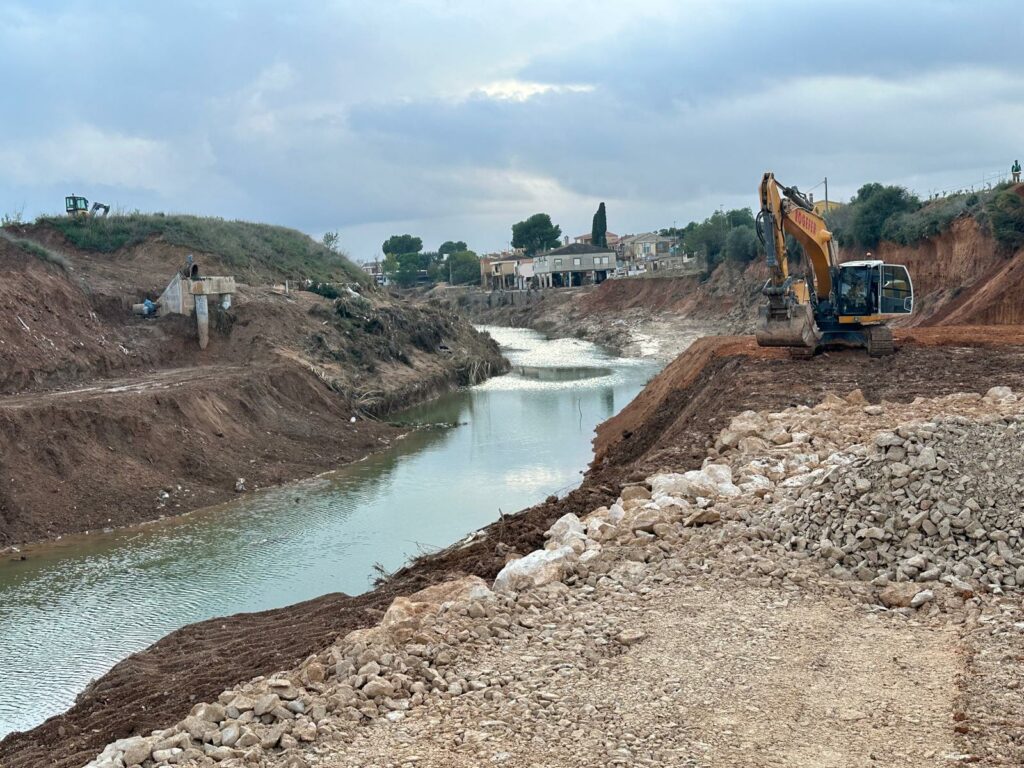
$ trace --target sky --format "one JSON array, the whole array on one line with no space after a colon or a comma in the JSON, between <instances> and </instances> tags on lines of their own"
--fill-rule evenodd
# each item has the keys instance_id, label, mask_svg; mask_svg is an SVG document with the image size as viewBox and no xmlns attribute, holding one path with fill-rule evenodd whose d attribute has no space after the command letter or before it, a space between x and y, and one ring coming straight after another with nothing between
<instances>
[{"instance_id":1,"label":"sky","mask_svg":"<svg viewBox=\"0 0 1024 768\"><path fill-rule=\"evenodd\" d=\"M464 240L480 254L507 247L512 224L538 212L548 212L569 236L588 232L598 202L606 202L609 230L623 235L701 220L720 207L753 206L763 171L822 196L827 175L830 198L844 200L866 181L902 184L926 197L932 190L978 186L1024 155L1024 7L1019 0L790 1L682 0L393 0L161 2L0 1L0 215L62 213L63 197L74 192L127 211L190 213L284 224L317 236L338 230L343 248L356 260L374 259L390 234L412 233L433 250L444 240Z\"/></svg>"}]
</instances>

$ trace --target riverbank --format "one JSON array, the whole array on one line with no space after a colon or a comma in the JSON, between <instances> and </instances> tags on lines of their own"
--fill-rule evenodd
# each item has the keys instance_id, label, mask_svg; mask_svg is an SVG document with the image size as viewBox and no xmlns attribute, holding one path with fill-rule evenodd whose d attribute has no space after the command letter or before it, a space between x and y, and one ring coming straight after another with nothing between
<instances>
[{"instance_id":1,"label":"riverbank","mask_svg":"<svg viewBox=\"0 0 1024 768\"><path fill-rule=\"evenodd\" d=\"M728 262L719 266L711 276L657 277L606 280L601 285L576 288L484 293L476 290L439 291L440 297L478 323L531 328L553 337L575 337L598 343L624 356L657 358L665 362L672 360L698 338L709 333L740 334L753 332L760 287L764 281L763 269L758 263L741 270Z\"/></svg>"},{"instance_id":2,"label":"riverbank","mask_svg":"<svg viewBox=\"0 0 1024 768\"><path fill-rule=\"evenodd\" d=\"M46 762L69 767L86 763L113 739L163 728L186 715L196 701L212 701L224 690L254 677L291 669L311 654L318 654L347 632L376 625L395 598L447 580L472 575L493 580L512 553L525 554L545 544L544 531L567 512L582 517L615 501L624 488L662 470L677 471L698 468L732 417L743 410L781 410L796 404L813 406L830 393L844 394L859 388L871 403L908 403L918 396L933 397L966 390L985 392L991 385L1024 389L1024 348L1019 330L997 347L966 347L953 330L935 329L927 338L905 337L899 355L883 360L868 360L856 352L835 352L811 361L791 361L771 350L758 350L750 339L707 339L698 344L655 379L632 405L598 431L595 462L580 487L562 498L552 498L517 515L508 515L456 546L422 558L395 573L377 589L359 596L331 595L280 610L213 620L181 629L144 652L122 662L84 693L74 708L28 733L11 735L0 744L0 759L7 768L20 768ZM999 338L994 330L972 329L969 338Z\"/></svg>"},{"instance_id":3,"label":"riverbank","mask_svg":"<svg viewBox=\"0 0 1024 768\"><path fill-rule=\"evenodd\" d=\"M0 239L0 405L0 550L86 531L107 530L168 517L226 501L241 494L322 473L384 449L401 431L383 422L391 412L508 370L496 344L455 312L429 303L405 303L347 276L337 299L306 292L240 285L230 310L214 310L208 349L199 350L193 320L174 315L153 319L132 315L130 301L156 294L186 259L186 249L152 241L110 253L80 252L48 230L21 234L43 238L32 246L55 256L50 261L25 252L8 239ZM196 262L208 271L234 272L217 254L195 253ZM273 279L273 271L253 276Z\"/></svg>"}]
</instances>

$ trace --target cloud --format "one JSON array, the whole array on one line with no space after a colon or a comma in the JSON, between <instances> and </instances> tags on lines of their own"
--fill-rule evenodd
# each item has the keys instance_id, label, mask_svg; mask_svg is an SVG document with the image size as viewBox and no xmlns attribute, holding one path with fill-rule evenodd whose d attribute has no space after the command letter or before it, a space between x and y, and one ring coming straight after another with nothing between
<instances>
[{"instance_id":1,"label":"cloud","mask_svg":"<svg viewBox=\"0 0 1024 768\"><path fill-rule=\"evenodd\" d=\"M532 82L513 79L507 79L490 82L472 90L468 96L473 97L481 95L492 99L516 101L522 102L539 95L553 93L587 93L595 90L594 85L584 84L556 84Z\"/></svg>"},{"instance_id":2,"label":"cloud","mask_svg":"<svg viewBox=\"0 0 1024 768\"><path fill-rule=\"evenodd\" d=\"M385 237L400 230L422 235L430 247L445 239L464 239L481 252L504 246L512 223L543 209L570 233L586 231L597 202L608 202L609 225L620 234L703 218L718 206L751 205L759 175L770 167L786 182L809 187L828 174L832 196L847 196L865 181L897 182L917 187L964 186L1021 154L1017 128L1024 118L1024 75L1013 54L1024 25L1017 2L960 3L924 0L753 4L736 0L676 2L403 0L374 4L343 0L282 5L260 0L158 5L117 2L103 6L72 0L57 6L8 1L0 31L0 66L7 76L0 94L0 181L0 211L25 202L27 214L54 210L61 190L111 198L126 206L274 221L316 233L340 228L346 247L358 257L372 257Z\"/></svg>"}]
</instances>

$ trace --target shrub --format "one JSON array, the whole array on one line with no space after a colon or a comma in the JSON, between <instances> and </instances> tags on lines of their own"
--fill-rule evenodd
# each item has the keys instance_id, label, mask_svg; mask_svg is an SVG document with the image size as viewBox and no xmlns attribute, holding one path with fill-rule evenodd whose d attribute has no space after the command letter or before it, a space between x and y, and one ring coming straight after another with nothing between
<instances>
[{"instance_id":1,"label":"shrub","mask_svg":"<svg viewBox=\"0 0 1024 768\"><path fill-rule=\"evenodd\" d=\"M746 263L757 258L759 250L759 244L754 226L746 224L742 224L729 230L726 237L723 251L726 258L741 263Z\"/></svg>"},{"instance_id":2,"label":"shrub","mask_svg":"<svg viewBox=\"0 0 1024 768\"><path fill-rule=\"evenodd\" d=\"M1004 189L994 193L984 208L992 235L999 245L1008 250L1014 251L1024 246L1024 199L1014 191Z\"/></svg>"}]
</instances>

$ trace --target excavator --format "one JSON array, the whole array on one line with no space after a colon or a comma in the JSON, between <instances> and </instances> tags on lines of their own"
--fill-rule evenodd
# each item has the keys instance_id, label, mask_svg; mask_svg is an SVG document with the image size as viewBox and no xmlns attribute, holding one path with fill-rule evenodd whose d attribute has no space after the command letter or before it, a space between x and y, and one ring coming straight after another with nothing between
<instances>
[{"instance_id":1,"label":"excavator","mask_svg":"<svg viewBox=\"0 0 1024 768\"><path fill-rule=\"evenodd\" d=\"M109 213L111 205L95 202L89 208L89 201L83 196L72 195L65 198L67 215L73 217L95 217L98 212L102 211L101 216L105 218Z\"/></svg>"},{"instance_id":2,"label":"excavator","mask_svg":"<svg viewBox=\"0 0 1024 768\"><path fill-rule=\"evenodd\" d=\"M792 357L810 357L829 346L864 347L872 358L894 353L893 333L885 324L890 319L908 315L913 311L913 289L910 275L905 267L872 259L839 263L836 246L823 218L815 210L810 200L795 187L787 187L776 180L772 172L765 172L759 188L760 210L756 217L757 233L765 251L771 274L762 291L768 301L760 310L756 339L759 346L788 347ZM803 248L808 268L804 276L792 274L786 244L786 234L791 235Z\"/></svg>"}]
</instances>

